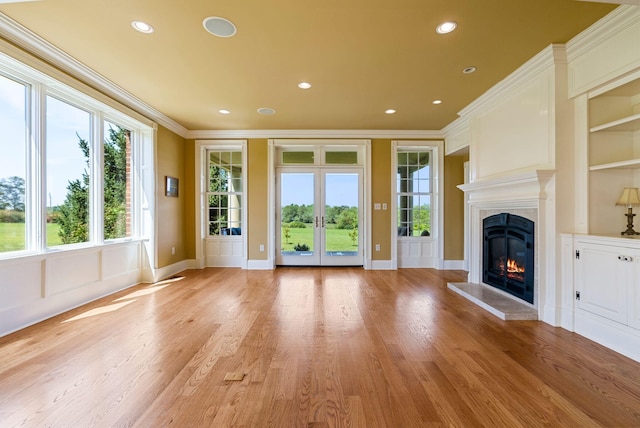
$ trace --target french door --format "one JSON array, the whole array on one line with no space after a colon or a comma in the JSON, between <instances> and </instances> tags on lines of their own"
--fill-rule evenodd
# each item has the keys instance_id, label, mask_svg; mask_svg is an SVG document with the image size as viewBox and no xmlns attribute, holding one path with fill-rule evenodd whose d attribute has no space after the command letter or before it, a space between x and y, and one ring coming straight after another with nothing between
<instances>
[{"instance_id":1,"label":"french door","mask_svg":"<svg viewBox=\"0 0 640 428\"><path fill-rule=\"evenodd\" d=\"M318 266L363 266L362 235L362 168L353 168L315 167L311 168L289 167L282 167L277 169L277 215L276 264L281 265Z\"/></svg>"}]
</instances>

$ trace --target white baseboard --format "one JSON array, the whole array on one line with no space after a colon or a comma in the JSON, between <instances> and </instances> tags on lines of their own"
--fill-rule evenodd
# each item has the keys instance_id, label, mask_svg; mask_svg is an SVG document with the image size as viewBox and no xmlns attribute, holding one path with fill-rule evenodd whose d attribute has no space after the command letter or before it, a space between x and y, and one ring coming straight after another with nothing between
<instances>
[{"instance_id":1,"label":"white baseboard","mask_svg":"<svg viewBox=\"0 0 640 428\"><path fill-rule=\"evenodd\" d=\"M272 270L276 267L275 266L272 260L248 260L246 265L246 269L249 270Z\"/></svg>"},{"instance_id":2,"label":"white baseboard","mask_svg":"<svg viewBox=\"0 0 640 428\"><path fill-rule=\"evenodd\" d=\"M464 260L444 260L443 269L446 270L465 270L465 265Z\"/></svg>"},{"instance_id":3,"label":"white baseboard","mask_svg":"<svg viewBox=\"0 0 640 428\"><path fill-rule=\"evenodd\" d=\"M372 260L370 266L370 270L395 270L395 268L392 261L390 260Z\"/></svg>"},{"instance_id":4,"label":"white baseboard","mask_svg":"<svg viewBox=\"0 0 640 428\"><path fill-rule=\"evenodd\" d=\"M184 260L177 263L172 264L161 268L154 269L152 281L149 281L149 278L145 278L142 282L156 282L160 280L176 274L185 270L195 268L195 260Z\"/></svg>"}]
</instances>

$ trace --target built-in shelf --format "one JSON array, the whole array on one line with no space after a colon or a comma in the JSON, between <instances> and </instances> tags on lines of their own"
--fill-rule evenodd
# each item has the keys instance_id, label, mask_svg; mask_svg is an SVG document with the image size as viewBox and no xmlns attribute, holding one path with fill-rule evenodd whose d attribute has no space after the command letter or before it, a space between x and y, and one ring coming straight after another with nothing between
<instances>
[{"instance_id":1,"label":"built-in shelf","mask_svg":"<svg viewBox=\"0 0 640 428\"><path fill-rule=\"evenodd\" d=\"M640 168L640 159L631 159L628 160L617 162L596 165L590 166L589 169L591 171L605 170L618 169L635 169Z\"/></svg>"},{"instance_id":2,"label":"built-in shelf","mask_svg":"<svg viewBox=\"0 0 640 428\"><path fill-rule=\"evenodd\" d=\"M635 131L640 130L640 114L637 114L630 116L607 123L590 128L590 132L593 133L601 131Z\"/></svg>"}]
</instances>

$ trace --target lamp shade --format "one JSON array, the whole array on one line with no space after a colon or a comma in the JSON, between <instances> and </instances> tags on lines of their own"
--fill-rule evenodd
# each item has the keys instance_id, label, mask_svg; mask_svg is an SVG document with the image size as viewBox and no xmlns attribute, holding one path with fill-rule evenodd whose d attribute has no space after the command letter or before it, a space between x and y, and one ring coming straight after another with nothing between
<instances>
[{"instance_id":1,"label":"lamp shade","mask_svg":"<svg viewBox=\"0 0 640 428\"><path fill-rule=\"evenodd\" d=\"M624 188L623 192L616 205L631 207L632 206L640 206L640 199L638 195L638 188Z\"/></svg>"}]
</instances>

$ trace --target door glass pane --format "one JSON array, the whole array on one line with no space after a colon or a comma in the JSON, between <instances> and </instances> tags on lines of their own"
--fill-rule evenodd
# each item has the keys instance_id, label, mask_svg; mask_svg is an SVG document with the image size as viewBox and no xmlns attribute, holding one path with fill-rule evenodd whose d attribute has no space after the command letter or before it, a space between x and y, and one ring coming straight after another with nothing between
<instances>
[{"instance_id":1,"label":"door glass pane","mask_svg":"<svg viewBox=\"0 0 640 428\"><path fill-rule=\"evenodd\" d=\"M85 242L89 241L90 186L91 124L91 114L76 107L48 95L46 107L46 181L47 205L51 222L57 225L57 230L47 230L46 244L48 247L58 245Z\"/></svg>"},{"instance_id":2,"label":"door glass pane","mask_svg":"<svg viewBox=\"0 0 640 428\"><path fill-rule=\"evenodd\" d=\"M25 208L26 152L26 131L27 127L26 114L26 86L0 75L0 127L3 137L0 141L0 193L0 252L22 250L26 248Z\"/></svg>"},{"instance_id":3,"label":"door glass pane","mask_svg":"<svg viewBox=\"0 0 640 428\"><path fill-rule=\"evenodd\" d=\"M350 256L357 255L359 250L358 228L359 210L358 173L326 173L325 178L325 215L324 219L325 225L325 254L332 256Z\"/></svg>"},{"instance_id":4,"label":"door glass pane","mask_svg":"<svg viewBox=\"0 0 640 428\"><path fill-rule=\"evenodd\" d=\"M312 256L314 251L314 232L316 219L314 208L314 173L281 173L281 180L280 198L281 208L280 216L281 230L281 254L289 256Z\"/></svg>"}]
</instances>

